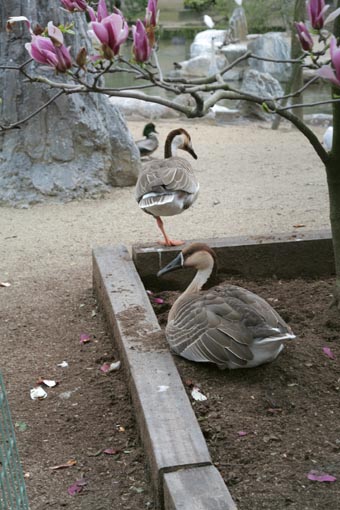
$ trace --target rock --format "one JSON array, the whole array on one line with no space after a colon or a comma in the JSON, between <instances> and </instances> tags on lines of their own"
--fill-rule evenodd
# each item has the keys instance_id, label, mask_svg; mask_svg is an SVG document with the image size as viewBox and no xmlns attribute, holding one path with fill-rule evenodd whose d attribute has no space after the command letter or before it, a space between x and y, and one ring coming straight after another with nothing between
<instances>
[{"instance_id":1,"label":"rock","mask_svg":"<svg viewBox=\"0 0 340 510\"><path fill-rule=\"evenodd\" d=\"M231 64L237 59L241 57L247 52L247 45L244 43L232 43L221 47L220 52L226 57L227 63ZM248 60L244 60L239 64L228 71L223 75L224 81L240 81L242 78L244 70L248 65Z\"/></svg>"},{"instance_id":2,"label":"rock","mask_svg":"<svg viewBox=\"0 0 340 510\"><path fill-rule=\"evenodd\" d=\"M249 69L245 71L241 88L241 92L267 99L271 99L274 97L283 96L283 91L279 82L268 73L262 73L253 69ZM263 120L273 120L273 115L265 113L260 105L249 101L241 100L238 106L244 116L254 116Z\"/></svg>"},{"instance_id":3,"label":"rock","mask_svg":"<svg viewBox=\"0 0 340 510\"><path fill-rule=\"evenodd\" d=\"M137 99L131 98L114 97L110 97L109 102L119 109L124 116L140 119L141 118L149 119L168 118L175 118L179 116L179 113L172 109L163 105Z\"/></svg>"},{"instance_id":4,"label":"rock","mask_svg":"<svg viewBox=\"0 0 340 510\"><path fill-rule=\"evenodd\" d=\"M248 51L247 44L245 43L232 43L221 47L220 51L226 58L229 64L233 63L235 60L241 57ZM240 64L241 66L245 67L247 64L247 60L246 60Z\"/></svg>"},{"instance_id":5,"label":"rock","mask_svg":"<svg viewBox=\"0 0 340 510\"><path fill-rule=\"evenodd\" d=\"M247 36L248 32L247 22L245 12L243 7L237 7L233 12L229 22L229 26L231 31L231 36L233 40L245 40Z\"/></svg>"},{"instance_id":6,"label":"rock","mask_svg":"<svg viewBox=\"0 0 340 510\"><path fill-rule=\"evenodd\" d=\"M61 95L46 108L17 129L5 131L0 137L0 204L20 206L47 201L62 202L85 197L93 197L104 194L113 186L129 186L136 182L140 166L139 154L131 135L119 110L104 95L86 94ZM16 72L0 69L0 78L2 97L0 108L1 123L7 125L23 119L52 99L56 91L47 87L29 84L24 76ZM19 0L4 3L3 19L7 19L14 12L19 12L31 19L38 19L44 27L51 18L57 24L66 24L69 15L63 9L56 9L54 0L38 0L21 5ZM28 60L24 43L28 37L26 29L18 24L11 33L0 32L0 61L18 63ZM72 38L72 46L74 53L84 43L87 24L85 15L75 16L75 34ZM32 62L25 67L29 73L45 76L50 79L57 79L54 72ZM58 74L58 81L67 79Z\"/></svg>"},{"instance_id":7,"label":"rock","mask_svg":"<svg viewBox=\"0 0 340 510\"><path fill-rule=\"evenodd\" d=\"M260 57L275 59L286 60L290 60L290 45L285 37L279 32L269 32L249 42L248 49L254 54ZM291 73L291 65L286 63L269 62L260 60L249 59L249 66L253 69L263 73L268 73L281 82L288 81Z\"/></svg>"},{"instance_id":8,"label":"rock","mask_svg":"<svg viewBox=\"0 0 340 510\"><path fill-rule=\"evenodd\" d=\"M211 74L216 73L215 62L218 70L221 70L227 63L226 58L222 55L216 55L214 61L211 56L211 52L204 54L185 61L183 61L177 64L176 68L177 67L176 71L172 71L168 74L171 76L182 77L188 77L192 76L199 77L209 76ZM181 67L179 68L177 66Z\"/></svg>"},{"instance_id":9,"label":"rock","mask_svg":"<svg viewBox=\"0 0 340 510\"><path fill-rule=\"evenodd\" d=\"M194 41L191 45L190 50L190 57L193 58L197 56L211 52L212 42L212 38L216 49L222 46L224 42L226 31L224 30L209 29L198 33L195 37Z\"/></svg>"}]
</instances>

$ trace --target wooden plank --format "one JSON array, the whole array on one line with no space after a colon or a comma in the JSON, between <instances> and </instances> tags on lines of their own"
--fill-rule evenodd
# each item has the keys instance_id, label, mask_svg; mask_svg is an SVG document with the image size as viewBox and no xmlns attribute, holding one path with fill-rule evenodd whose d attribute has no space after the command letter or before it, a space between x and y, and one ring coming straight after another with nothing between
<instances>
[{"instance_id":1,"label":"wooden plank","mask_svg":"<svg viewBox=\"0 0 340 510\"><path fill-rule=\"evenodd\" d=\"M206 443L189 401L164 337L142 283L129 254L124 246L98 248L93 251L93 272L94 286L99 302L103 307L109 322L113 328L117 343L129 375L132 398L136 411L136 416L145 450L150 464L152 480L157 490L161 490L161 475L163 471L175 470L182 466L201 465L211 465L211 459Z\"/></svg>"},{"instance_id":2,"label":"wooden plank","mask_svg":"<svg viewBox=\"0 0 340 510\"><path fill-rule=\"evenodd\" d=\"M238 237L211 239L199 239L186 242L205 242L216 251L220 279L225 279L230 275L240 275L248 277L266 277L274 275L280 278L291 278L305 276L329 276L335 273L334 256L331 235L329 231L322 232L310 232L264 236ZM179 250L179 247L169 248L161 247L157 245L134 245L132 249L134 263L145 285L153 289L164 287L164 281L167 289L176 288L183 289L191 280L194 273L187 271L170 273L164 276L161 282L156 275L157 271L169 262Z\"/></svg>"},{"instance_id":3,"label":"wooden plank","mask_svg":"<svg viewBox=\"0 0 340 510\"><path fill-rule=\"evenodd\" d=\"M213 465L199 468L181 470L164 474L164 510L236 510L236 506L218 470Z\"/></svg>"}]
</instances>

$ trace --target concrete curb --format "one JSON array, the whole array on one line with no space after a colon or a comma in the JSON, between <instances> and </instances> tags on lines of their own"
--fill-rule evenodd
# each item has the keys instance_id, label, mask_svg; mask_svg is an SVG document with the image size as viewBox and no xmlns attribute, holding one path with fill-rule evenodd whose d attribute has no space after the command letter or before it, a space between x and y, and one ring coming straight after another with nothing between
<instances>
[{"instance_id":1,"label":"concrete curb","mask_svg":"<svg viewBox=\"0 0 340 510\"><path fill-rule=\"evenodd\" d=\"M212 463L206 443L157 320L140 278L125 246L95 248L93 252L93 283L95 292L108 320L128 374L130 390L139 429L157 498L159 508L167 510L236 510L236 506L221 476Z\"/></svg>"}]
</instances>

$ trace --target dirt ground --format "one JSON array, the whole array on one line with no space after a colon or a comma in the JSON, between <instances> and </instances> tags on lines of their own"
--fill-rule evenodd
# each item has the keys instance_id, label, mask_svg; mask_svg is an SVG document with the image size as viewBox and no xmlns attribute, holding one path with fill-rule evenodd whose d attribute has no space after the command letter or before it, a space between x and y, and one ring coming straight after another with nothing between
<instances>
[{"instance_id":1,"label":"dirt ground","mask_svg":"<svg viewBox=\"0 0 340 510\"><path fill-rule=\"evenodd\" d=\"M304 280L271 280L247 281L233 278L229 282L249 289L267 299L291 326L298 338L288 344L283 352L273 363L249 370L222 371L210 364L196 364L175 356L176 363L209 447L214 462L220 471L232 495L240 510L265 510L282 509L311 510L338 509L340 498L339 482L340 478L340 408L339 403L340 381L340 317L337 311L329 307L333 281L329 278L322 281ZM154 305L162 327L166 325L168 311L177 294L165 291L154 295L165 300L165 305ZM312 470L336 476L337 481L332 483L311 481L306 477ZM190 394L193 385L198 386L208 400L201 402L193 400ZM330 348L333 359L323 352L324 347Z\"/></svg>"},{"instance_id":2,"label":"dirt ground","mask_svg":"<svg viewBox=\"0 0 340 510\"><path fill-rule=\"evenodd\" d=\"M10 283L10 287L0 287L0 368L5 381L32 510L68 508L87 510L125 509L138 510L154 507L141 447L136 430L123 368L105 375L99 370L103 362L117 359L102 316L98 313L92 291L91 249L99 245L156 241L160 236L153 219L142 213L135 202L133 188L115 189L102 199L62 204L39 205L26 209L0 208L0 281ZM274 484L281 505L286 493L287 459L293 456L302 439L311 434L311 446L298 456L295 482L296 492L312 498L314 492L333 499L338 485L312 484L305 479L305 471L316 465L340 475L335 458L337 425L330 429L331 410L337 417L336 363L319 352L329 328L320 322L319 336L313 337L305 351L300 351L304 344L301 336L272 366L246 373L220 373L208 368L179 363L181 370L185 367L185 378L195 379L209 395L207 406L196 405L204 431L213 431L209 440L212 454L235 497L250 507L253 493L260 497L261 491ZM238 235L262 235L329 228L326 181L322 165L302 136L286 126L275 132L256 124L218 126L207 123L175 121L159 121L156 125L163 143L167 132L180 124L190 132L199 160L193 163L201 186L200 196L194 206L180 216L166 219L169 235L185 239ZM29 393L40 377L58 380L58 386L47 390L47 399L32 401ZM283 410L267 416L264 395L268 389ZM289 445L280 431L285 428L287 416L294 418L295 442ZM299 317L311 335L307 322L315 317L299 305L291 315ZM255 462L267 463L274 457L273 474L264 479ZM128 122L134 138L140 138L144 122ZM72 497L67 489L83 477L87 483ZM219 419L221 404L225 418L234 407L237 411L234 423ZM323 418L321 427L312 427L310 419L314 411ZM49 469L73 459L76 464L64 469ZM81 334L89 335L91 341L80 345ZM222 452L213 444L220 437L223 444ZM227 387L232 400L221 401ZM299 392L303 393L299 406L293 407ZM237 430L249 431L245 437L237 438ZM331 348L339 355L334 336ZM254 391L255 399L249 398L249 384ZM102 453L104 449L119 450L110 454ZM66 369L57 365L64 361L69 362ZM316 128L320 138L325 128ZM281 441L269 439L271 435L280 437ZM300 456L310 455L308 463ZM250 448L261 445L257 453ZM245 480L252 484L247 492ZM163 155L161 147L155 156ZM244 458L238 449L241 444ZM277 454L269 457L269 450ZM325 322L325 311L320 319Z\"/></svg>"}]
</instances>

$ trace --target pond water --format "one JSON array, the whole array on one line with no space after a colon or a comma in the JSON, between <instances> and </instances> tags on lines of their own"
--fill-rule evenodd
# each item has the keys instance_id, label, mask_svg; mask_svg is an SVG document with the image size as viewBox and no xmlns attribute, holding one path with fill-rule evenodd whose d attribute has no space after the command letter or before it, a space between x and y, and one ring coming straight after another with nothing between
<instances>
[{"instance_id":1,"label":"pond water","mask_svg":"<svg viewBox=\"0 0 340 510\"><path fill-rule=\"evenodd\" d=\"M177 44L169 40L161 40L158 54L159 62L165 76L174 68L174 62L180 62L190 58L190 47L191 41L182 40L182 44ZM330 88L327 84L319 83L308 88L304 94L304 102L309 103L330 99ZM125 73L116 73L118 74L106 77L106 86L115 87L131 87L144 84L145 82L141 80L136 81L131 74ZM319 105L314 107L306 108L304 113L331 113L332 109L330 104L326 105ZM142 91L146 93L163 96L167 93L159 89L151 87ZM123 56L127 58L131 57L131 46L124 46L125 52ZM231 101L226 101L219 103L230 108L235 108L235 102ZM232 86L237 86L237 82L232 82ZM284 88L284 84L281 86Z\"/></svg>"}]
</instances>

